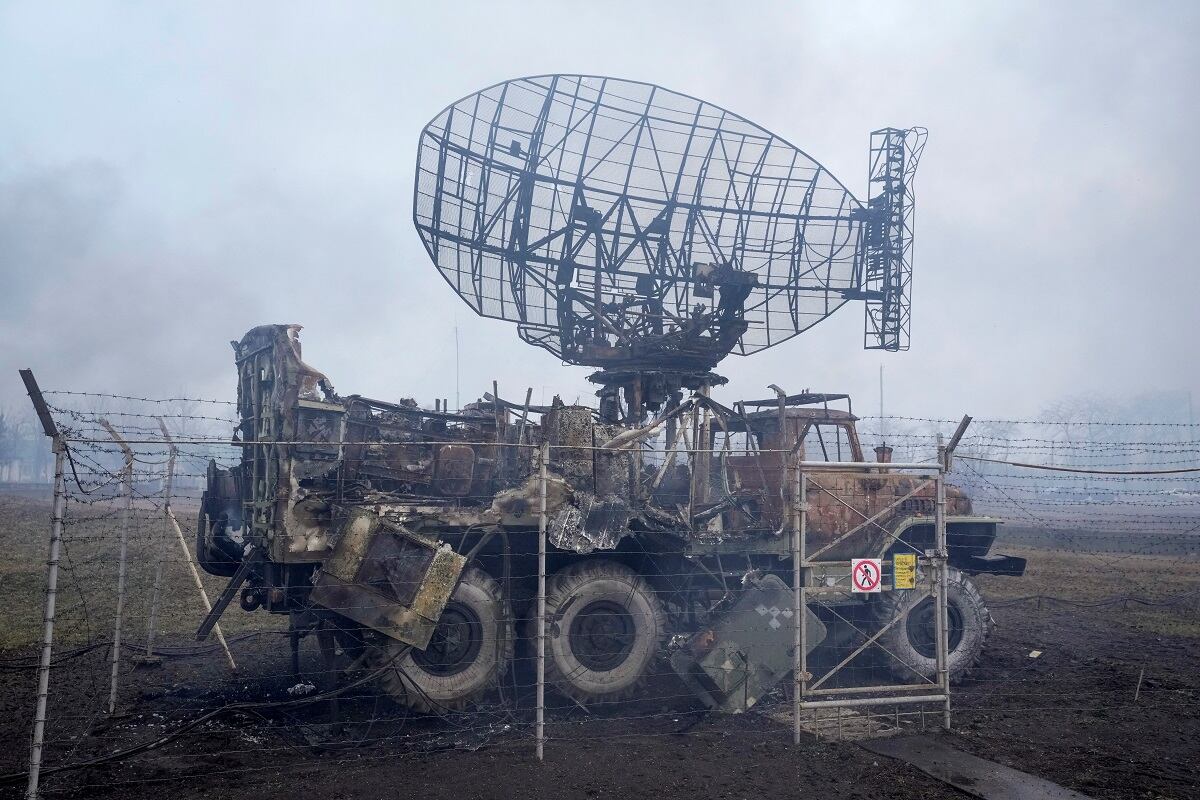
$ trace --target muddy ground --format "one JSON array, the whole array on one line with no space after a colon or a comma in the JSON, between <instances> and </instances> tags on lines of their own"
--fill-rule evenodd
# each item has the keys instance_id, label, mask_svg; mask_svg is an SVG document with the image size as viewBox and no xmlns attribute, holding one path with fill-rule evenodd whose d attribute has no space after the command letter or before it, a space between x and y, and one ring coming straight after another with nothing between
<instances>
[{"instance_id":1,"label":"muddy ground","mask_svg":"<svg viewBox=\"0 0 1200 800\"><path fill-rule=\"evenodd\" d=\"M290 673L287 643L276 621L231 609L226 625L240 669L232 674L212 646L198 648L186 632L199 618L182 563L168 565L164 645L173 654L157 666L136 666L133 647L123 652L118 712L107 716L107 648L77 649L105 639L112 617L109 559L115 522L96 508L90 521L79 507L69 570L64 574L63 637L52 679L47 768L87 762L174 735L170 741L143 752L43 777L48 797L278 797L378 798L410 794L429 798L656 797L958 798L962 794L903 764L872 755L854 744L806 736L793 746L781 695L739 717L707 716L679 683L665 673L652 681L645 700L587 711L553 698L544 764L533 759L532 691L521 676L486 707L440 720L409 716L365 685L344 690L333 725L330 703L288 695L298 682ZM981 578L997 624L982 665L954 694L954 730L937 734L930 714L926 728L957 747L1060 783L1096 798L1200 798L1200 562L1186 554L1143 556L1085 551L1075 537L1069 550L1020 547L1032 564L1025 579ZM0 771L11 776L0 792L16 797L23 789L33 703L47 505L44 501L0 496L0 535L6 554L0 565L0 598L8 609L0 639ZM127 639L144 641L153 519L148 513L133 543ZM326 686L314 641L303 644L303 671L313 685ZM916 730L922 721L914 717L901 725Z\"/></svg>"}]
</instances>

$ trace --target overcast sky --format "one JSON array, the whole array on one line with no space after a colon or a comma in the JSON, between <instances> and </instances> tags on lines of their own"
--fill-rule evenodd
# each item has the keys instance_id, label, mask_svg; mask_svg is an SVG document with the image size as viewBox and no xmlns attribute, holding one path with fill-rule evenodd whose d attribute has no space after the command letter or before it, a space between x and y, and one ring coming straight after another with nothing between
<instances>
[{"instance_id":1,"label":"overcast sky","mask_svg":"<svg viewBox=\"0 0 1200 800\"><path fill-rule=\"evenodd\" d=\"M45 387L151 395L232 396L236 381L228 341L265 322L302 323L306 361L325 371L342 393L455 400L455 325L461 346L462 401L474 399L497 379L505 396L588 398L587 374L519 341L512 325L477 318L436 274L411 223L411 199L417 135L446 104L500 80L545 72L583 72L652 82L729 108L801 147L864 198L869 131L882 126L926 125L931 137L918 173L912 349L900 355L862 351L862 306L849 305L813 330L772 350L721 364L731 381L718 398L763 397L766 384L855 393L860 414L877 412L879 365L885 365L887 412L926 416L1029 417L1064 395L1192 391L1200 407L1198 299L1200 3L682 3L294 3L0 4L0 404L24 409L16 368L31 365Z\"/></svg>"}]
</instances>

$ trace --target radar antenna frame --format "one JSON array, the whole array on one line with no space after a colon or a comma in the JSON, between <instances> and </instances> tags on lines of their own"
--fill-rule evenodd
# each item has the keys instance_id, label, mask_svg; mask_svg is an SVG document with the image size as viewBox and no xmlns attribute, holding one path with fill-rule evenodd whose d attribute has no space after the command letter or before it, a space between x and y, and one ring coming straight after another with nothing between
<instances>
[{"instance_id":1,"label":"radar antenna frame","mask_svg":"<svg viewBox=\"0 0 1200 800\"><path fill-rule=\"evenodd\" d=\"M686 389L702 390L725 381L711 370L729 353L746 355L779 343L815 325L851 299L865 301L865 345L872 349L907 350L910 328L912 177L926 136L923 130L882 129L871 134L870 199L865 205L820 164L785 140L728 110L652 84L595 76L555 74L503 81L451 104L426 126L419 140L413 223L444 279L479 315L517 322L521 337L573 364L600 368L589 378L600 385L601 415L635 424Z\"/></svg>"}]
</instances>

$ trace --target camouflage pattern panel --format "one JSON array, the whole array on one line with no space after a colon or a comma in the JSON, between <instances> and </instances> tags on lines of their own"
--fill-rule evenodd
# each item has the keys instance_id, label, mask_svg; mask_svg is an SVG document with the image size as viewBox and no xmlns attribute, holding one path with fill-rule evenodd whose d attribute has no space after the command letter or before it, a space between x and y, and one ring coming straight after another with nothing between
<instances>
[{"instance_id":1,"label":"camouflage pattern panel","mask_svg":"<svg viewBox=\"0 0 1200 800\"><path fill-rule=\"evenodd\" d=\"M727 611L718 615L714 624L696 634L670 656L672 667L707 706L729 713L740 713L747 710L793 670L792 650L798 621L794 612L792 590L776 575L750 579L746 588ZM806 651L810 652L824 640L826 633L825 625L806 607Z\"/></svg>"}]
</instances>

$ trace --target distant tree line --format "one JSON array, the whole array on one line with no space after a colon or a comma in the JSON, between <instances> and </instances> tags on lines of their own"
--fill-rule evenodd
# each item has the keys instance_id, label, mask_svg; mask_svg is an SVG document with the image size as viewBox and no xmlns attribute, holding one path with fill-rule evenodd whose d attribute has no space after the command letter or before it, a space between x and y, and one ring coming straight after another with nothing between
<instances>
[{"instance_id":1,"label":"distant tree line","mask_svg":"<svg viewBox=\"0 0 1200 800\"><path fill-rule=\"evenodd\" d=\"M40 483L53 481L53 464L49 441L45 436L39 423L33 415L20 416L0 408L0 482L15 483Z\"/></svg>"}]
</instances>

